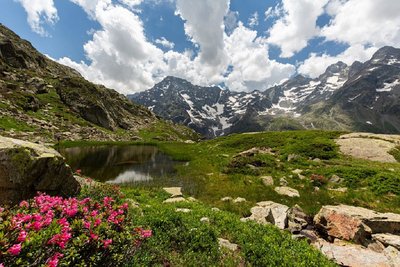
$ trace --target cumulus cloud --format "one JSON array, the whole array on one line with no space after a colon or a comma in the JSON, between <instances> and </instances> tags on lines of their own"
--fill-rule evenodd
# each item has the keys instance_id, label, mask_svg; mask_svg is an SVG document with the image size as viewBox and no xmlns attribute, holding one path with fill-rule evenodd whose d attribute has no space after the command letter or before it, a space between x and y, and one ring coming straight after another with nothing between
<instances>
[{"instance_id":1,"label":"cumulus cloud","mask_svg":"<svg viewBox=\"0 0 400 267\"><path fill-rule=\"evenodd\" d=\"M53 0L13 0L20 3L27 13L27 20L32 30L37 33L43 36L47 36L48 34L42 25L46 23L51 25L57 22L59 18L58 19L57 9L55 8Z\"/></svg>"},{"instance_id":2,"label":"cumulus cloud","mask_svg":"<svg viewBox=\"0 0 400 267\"><path fill-rule=\"evenodd\" d=\"M307 46L309 40L318 34L320 29L316 24L317 19L324 11L323 7L327 4L328 0L282 0L284 13L283 17L278 19L269 31L270 35L268 39L269 43L276 45L281 48L281 57L286 57L284 58L292 57L295 53L300 51Z\"/></svg>"},{"instance_id":3,"label":"cumulus cloud","mask_svg":"<svg viewBox=\"0 0 400 267\"><path fill-rule=\"evenodd\" d=\"M166 48L171 49L173 49L175 45L173 42L169 41L164 37L163 37L156 39L155 42L156 43L161 45Z\"/></svg>"},{"instance_id":4,"label":"cumulus cloud","mask_svg":"<svg viewBox=\"0 0 400 267\"><path fill-rule=\"evenodd\" d=\"M201 62L214 67L217 72L219 70L225 66L227 60L224 48L224 17L228 12L230 0L204 0L200 1L196 0L177 0L177 12L185 22L185 33L190 37L191 41L198 44L200 48L200 52L199 55Z\"/></svg>"},{"instance_id":5,"label":"cumulus cloud","mask_svg":"<svg viewBox=\"0 0 400 267\"><path fill-rule=\"evenodd\" d=\"M400 1L386 0L357 0L341 1L335 0L327 6L327 12L334 17L330 24L322 29L321 35L328 40L347 43L351 45L359 44L377 46L391 45L396 46L400 45Z\"/></svg>"},{"instance_id":6,"label":"cumulus cloud","mask_svg":"<svg viewBox=\"0 0 400 267\"><path fill-rule=\"evenodd\" d=\"M226 15L224 21L225 26L225 30L226 30L228 34L231 34L236 27L237 27L238 23L239 12L230 10Z\"/></svg>"},{"instance_id":7,"label":"cumulus cloud","mask_svg":"<svg viewBox=\"0 0 400 267\"><path fill-rule=\"evenodd\" d=\"M349 65L350 65L355 61L359 61L363 62L371 58L372 56L378 49L377 47L371 47L367 48L362 45L358 44L348 48L343 52L335 56L331 56L325 53L321 55L319 55L312 53L310 57L303 62L298 68L298 72L302 74L313 78L317 77L325 71L327 67L339 61L341 61Z\"/></svg>"},{"instance_id":8,"label":"cumulus cloud","mask_svg":"<svg viewBox=\"0 0 400 267\"><path fill-rule=\"evenodd\" d=\"M239 25L231 35L225 39L226 47L232 69L226 79L226 84L230 89L238 91L250 91L255 89L262 90L267 88L286 79L294 73L295 67L289 64L282 64L269 59L268 50L268 46L264 38L257 37L257 32L245 27L241 22Z\"/></svg>"}]
</instances>

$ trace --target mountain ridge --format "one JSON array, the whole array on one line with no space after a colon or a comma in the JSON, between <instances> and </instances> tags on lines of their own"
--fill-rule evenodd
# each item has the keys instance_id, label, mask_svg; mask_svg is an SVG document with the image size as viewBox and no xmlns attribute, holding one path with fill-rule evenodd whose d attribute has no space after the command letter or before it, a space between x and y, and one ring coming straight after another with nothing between
<instances>
[{"instance_id":1,"label":"mountain ridge","mask_svg":"<svg viewBox=\"0 0 400 267\"><path fill-rule=\"evenodd\" d=\"M371 59L363 63L355 61L350 66L340 61L329 66L323 74L313 79L301 75L297 75L279 85L271 87L262 92L256 90L248 93L231 91L217 87L203 87L194 85L183 79L169 76L149 90L127 96L131 99L146 106L162 118L186 125L209 138L232 133L259 130L316 129L362 131L370 131L378 133L400 133L399 106L400 102L397 97L400 89L396 81L400 81L400 49L386 46L378 50ZM371 92L365 96L357 100L355 92L362 91L364 87ZM374 100L380 98L385 99L386 103ZM362 107L369 104L369 111ZM357 111L364 115L353 115ZM384 123L379 123L380 119L384 119ZM359 102L353 105L348 102Z\"/></svg>"}]
</instances>

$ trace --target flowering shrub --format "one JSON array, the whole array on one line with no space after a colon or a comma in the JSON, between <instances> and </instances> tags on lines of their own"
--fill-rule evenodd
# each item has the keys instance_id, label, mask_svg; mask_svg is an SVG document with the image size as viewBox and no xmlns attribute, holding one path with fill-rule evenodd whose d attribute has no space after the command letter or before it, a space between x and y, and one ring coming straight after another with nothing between
<instances>
[{"instance_id":1,"label":"flowering shrub","mask_svg":"<svg viewBox=\"0 0 400 267\"><path fill-rule=\"evenodd\" d=\"M53 197L45 194L40 194L30 201L22 201L19 206L9 210L0 209L0 266L51 266L100 265L105 266L118 265L132 257L135 251L145 239L149 238L152 234L151 230L146 230L133 226L132 219L128 217L128 203L119 204L111 197L104 197L102 201L96 201L90 198L85 198L81 200L74 198Z\"/></svg>"}]
</instances>

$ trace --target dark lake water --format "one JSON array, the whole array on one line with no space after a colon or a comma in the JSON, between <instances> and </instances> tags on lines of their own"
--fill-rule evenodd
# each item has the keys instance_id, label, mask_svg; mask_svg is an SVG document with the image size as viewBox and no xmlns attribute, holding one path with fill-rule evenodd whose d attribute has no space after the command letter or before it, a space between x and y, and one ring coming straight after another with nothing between
<instances>
[{"instance_id":1,"label":"dark lake water","mask_svg":"<svg viewBox=\"0 0 400 267\"><path fill-rule=\"evenodd\" d=\"M118 184L138 184L154 186L182 186L184 182L180 179L176 178L176 166L188 164L188 163L172 161L171 157L159 151L157 147L144 145L112 146L88 146L67 148L59 149L59 151L66 159L74 171L80 169L82 174L84 175L103 182Z\"/></svg>"}]
</instances>

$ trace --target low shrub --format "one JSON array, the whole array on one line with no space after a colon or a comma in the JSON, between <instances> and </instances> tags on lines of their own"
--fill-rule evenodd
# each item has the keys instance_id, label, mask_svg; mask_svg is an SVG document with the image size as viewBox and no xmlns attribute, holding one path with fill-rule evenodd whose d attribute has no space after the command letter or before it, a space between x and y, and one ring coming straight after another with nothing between
<instances>
[{"instance_id":1,"label":"low shrub","mask_svg":"<svg viewBox=\"0 0 400 267\"><path fill-rule=\"evenodd\" d=\"M119 204L111 197L104 197L101 203L90 198L85 198L81 200L74 198L65 199L61 197L40 194L30 201L22 201L19 206L8 210L0 209L0 266L87 266L100 265L104 266L119 265L130 259L144 240L151 236L153 232L133 226L133 220L128 216L128 203Z\"/></svg>"},{"instance_id":2,"label":"low shrub","mask_svg":"<svg viewBox=\"0 0 400 267\"><path fill-rule=\"evenodd\" d=\"M328 183L328 179L325 176L316 174L312 174L310 177L311 182L312 180L313 185L318 186L322 186Z\"/></svg>"},{"instance_id":3,"label":"low shrub","mask_svg":"<svg viewBox=\"0 0 400 267\"><path fill-rule=\"evenodd\" d=\"M384 194L391 193L399 196L400 194L400 178L399 174L383 173L382 173L375 175L371 180L370 178L369 184L373 191L378 194Z\"/></svg>"}]
</instances>

